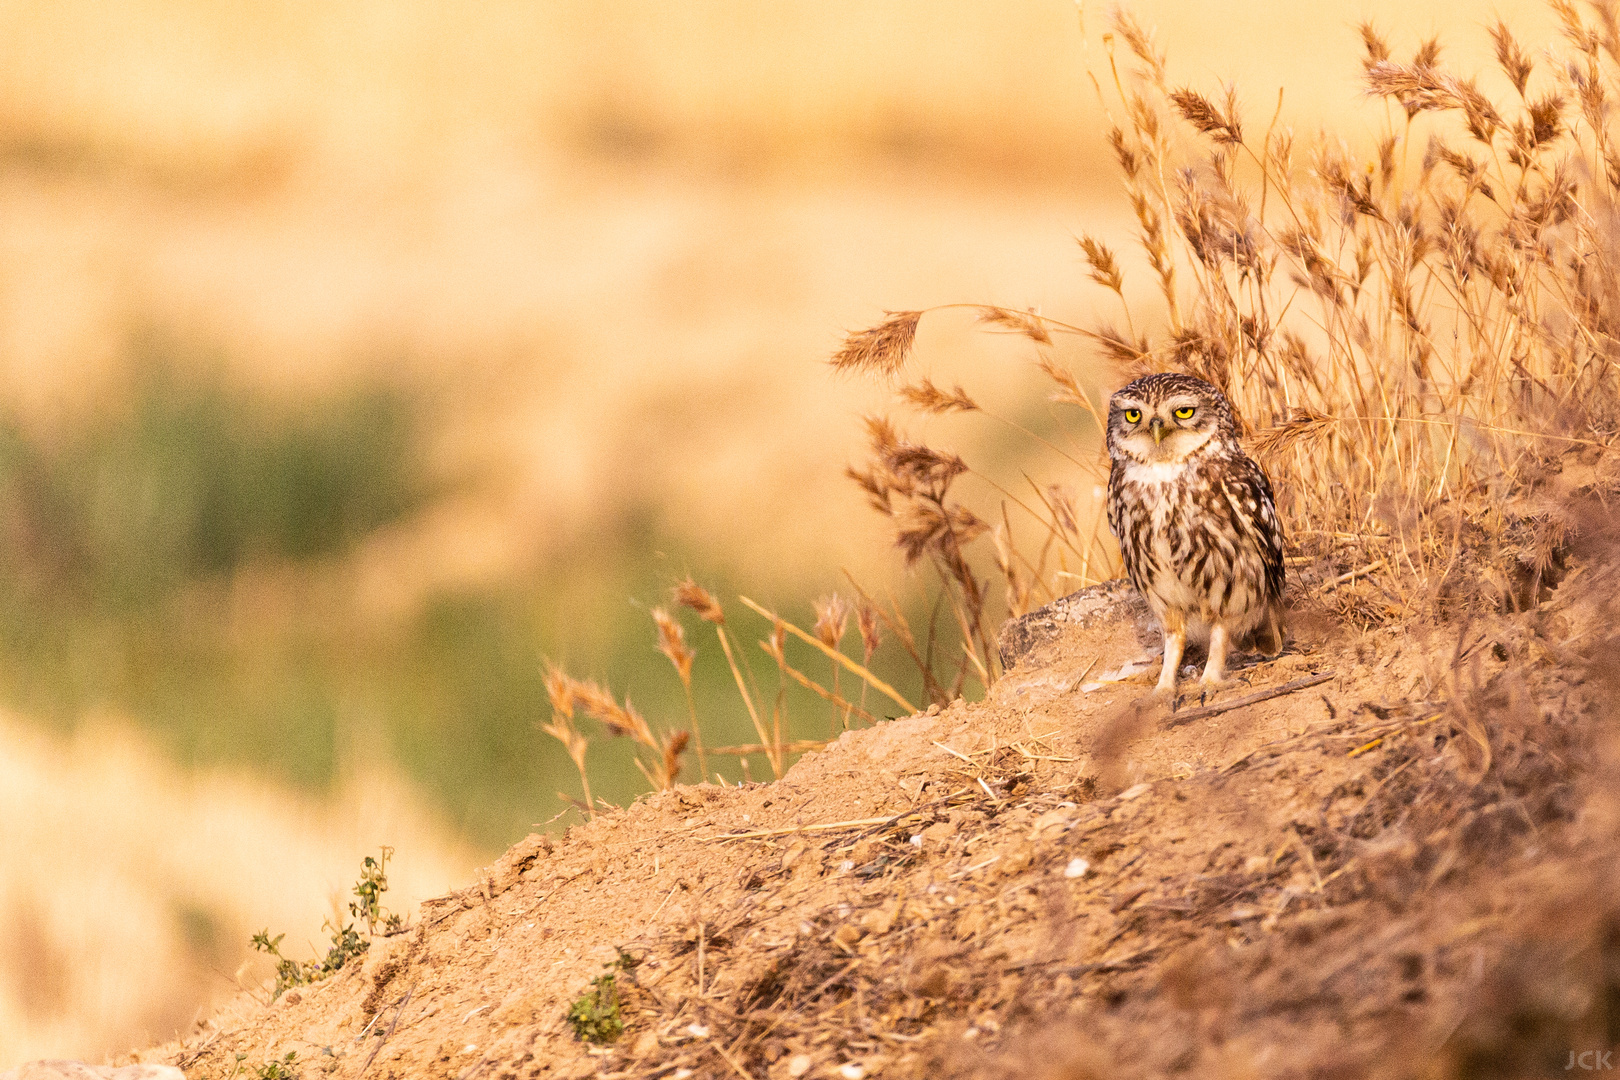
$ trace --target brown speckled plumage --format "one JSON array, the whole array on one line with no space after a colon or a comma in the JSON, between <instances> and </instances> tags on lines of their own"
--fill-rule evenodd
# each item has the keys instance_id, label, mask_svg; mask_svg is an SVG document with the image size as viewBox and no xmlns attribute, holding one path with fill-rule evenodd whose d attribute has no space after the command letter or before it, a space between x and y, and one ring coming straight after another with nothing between
<instances>
[{"instance_id":1,"label":"brown speckled plumage","mask_svg":"<svg viewBox=\"0 0 1620 1080\"><path fill-rule=\"evenodd\" d=\"M1112 396L1106 438L1112 463L1108 492L1109 525L1121 546L1126 572L1166 631L1166 654L1159 689L1172 691L1185 640L1210 643L1205 682L1224 679L1225 652L1231 643L1249 644L1275 654L1283 645L1282 597L1284 588L1283 537L1268 478L1238 443L1238 427L1229 403L1215 386L1191 376L1162 372L1135 380Z\"/></svg>"}]
</instances>

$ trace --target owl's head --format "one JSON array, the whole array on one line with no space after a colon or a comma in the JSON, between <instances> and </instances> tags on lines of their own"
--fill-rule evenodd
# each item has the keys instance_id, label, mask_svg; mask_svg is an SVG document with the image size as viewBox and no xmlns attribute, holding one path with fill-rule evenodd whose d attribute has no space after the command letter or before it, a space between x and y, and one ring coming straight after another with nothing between
<instances>
[{"instance_id":1,"label":"owl's head","mask_svg":"<svg viewBox=\"0 0 1620 1080\"><path fill-rule=\"evenodd\" d=\"M1107 430L1107 445L1112 459L1145 464L1181 462L1214 440L1235 442L1237 435L1236 419L1224 395L1214 385L1195 377L1174 373L1154 373L1133 381L1111 396Z\"/></svg>"}]
</instances>

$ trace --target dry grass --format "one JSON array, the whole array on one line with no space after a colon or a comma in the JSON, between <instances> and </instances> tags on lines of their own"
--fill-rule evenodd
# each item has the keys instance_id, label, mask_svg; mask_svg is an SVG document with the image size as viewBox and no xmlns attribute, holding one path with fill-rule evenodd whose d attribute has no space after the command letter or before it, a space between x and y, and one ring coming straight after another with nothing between
<instances>
[{"instance_id":1,"label":"dry grass","mask_svg":"<svg viewBox=\"0 0 1620 1080\"><path fill-rule=\"evenodd\" d=\"M1213 96L1171 83L1164 52L1130 14L1117 13L1106 39L1109 140L1137 226L1137 241L1162 303L1153 311L1125 311L1127 329L1074 327L1030 313L991 307L982 319L1028 337L1060 401L1078 405L1099 423L1099 402L1048 355L1053 333L1079 334L1098 348L1120 382L1151 371L1182 370L1211 381L1228 395L1273 478L1291 538L1311 553L1327 551L1317 538L1351 535L1358 543L1335 556L1352 567L1332 584L1367 578L1370 588L1338 591L1330 602L1362 623L1432 612L1520 607L1556 581L1570 525L1539 494L1552 477L1610 456L1620 425L1620 350L1614 341L1620 160L1608 112L1620 55L1615 4L1595 3L1590 15L1555 2L1564 37L1540 67L1501 23L1489 35L1510 95L1499 101L1441 64L1437 43L1426 43L1404 64L1374 27L1362 26L1366 93L1391 103L1388 130L1366 160L1331 136L1305 148L1286 125L1246 124L1233 87ZM953 495L952 482L975 471L958 455L905 440L888 421L870 421L871 465L849 473L893 526L906 561L934 560L970 648L982 647L985 591L963 551L989 527ZM1078 585L1113 568L1107 556L1094 565L1058 498L1014 501L1045 534L1038 563L1018 551L1005 501L995 556L1014 613L1073 578L1045 557L1056 544L1085 556ZM833 366L889 379L904 370L921 311L852 336ZM898 402L922 414L972 407L960 386L948 394L926 379L897 390ZM1080 239L1090 278L1123 302L1125 273L1116 254L1095 238ZM1097 477L1099 461L1076 462Z\"/></svg>"},{"instance_id":2,"label":"dry grass","mask_svg":"<svg viewBox=\"0 0 1620 1080\"><path fill-rule=\"evenodd\" d=\"M551 719L539 728L562 744L580 775L585 800L580 806L592 818L597 811L590 790L586 761L589 738L576 726L576 709L597 721L608 736L628 739L645 753L636 758L635 766L656 790L668 790L678 779L682 769L681 757L698 728L694 711L691 730L668 730L658 734L627 697L621 705L612 693L594 681L572 678L554 664L547 663L545 681L552 712ZM661 644L668 642L667 624L672 621L665 612L658 622Z\"/></svg>"}]
</instances>

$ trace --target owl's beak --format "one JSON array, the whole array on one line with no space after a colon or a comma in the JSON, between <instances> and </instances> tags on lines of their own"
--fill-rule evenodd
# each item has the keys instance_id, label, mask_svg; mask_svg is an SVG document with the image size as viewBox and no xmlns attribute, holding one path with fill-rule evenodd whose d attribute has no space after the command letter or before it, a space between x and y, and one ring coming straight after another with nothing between
<instances>
[{"instance_id":1,"label":"owl's beak","mask_svg":"<svg viewBox=\"0 0 1620 1080\"><path fill-rule=\"evenodd\" d=\"M1161 445L1165 432L1164 420L1160 417L1154 417L1150 422L1150 430L1156 446Z\"/></svg>"}]
</instances>

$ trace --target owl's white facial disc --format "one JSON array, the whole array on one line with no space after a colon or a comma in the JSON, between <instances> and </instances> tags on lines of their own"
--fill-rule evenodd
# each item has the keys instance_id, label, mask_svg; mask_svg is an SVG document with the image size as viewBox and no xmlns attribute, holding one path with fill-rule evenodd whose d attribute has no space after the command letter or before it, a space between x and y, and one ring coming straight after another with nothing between
<instances>
[{"instance_id":1,"label":"owl's white facial disc","mask_svg":"<svg viewBox=\"0 0 1620 1080\"><path fill-rule=\"evenodd\" d=\"M1218 424L1216 413L1195 395L1177 394L1158 401L1141 401L1130 398L1121 399L1112 419L1114 440L1127 458L1139 463L1153 465L1181 462L1214 437Z\"/></svg>"}]
</instances>

